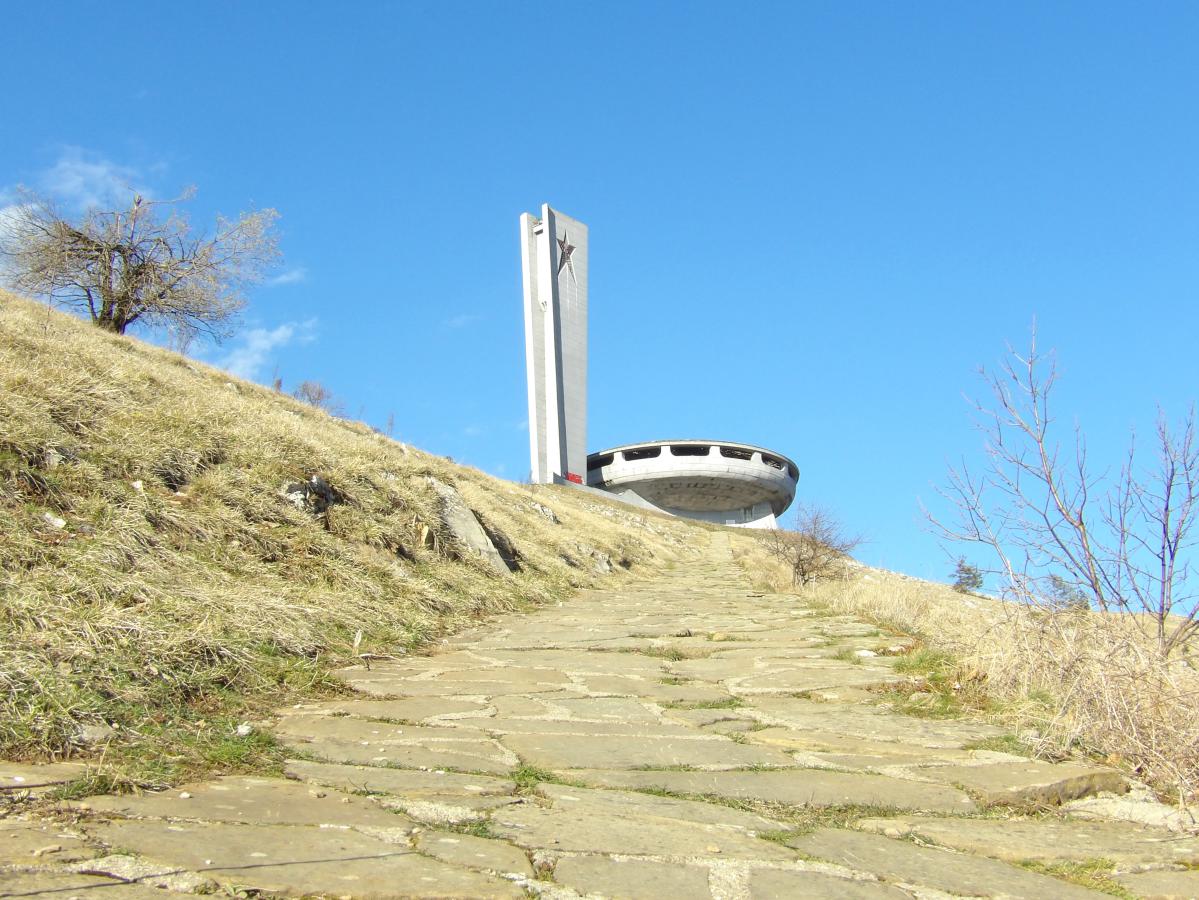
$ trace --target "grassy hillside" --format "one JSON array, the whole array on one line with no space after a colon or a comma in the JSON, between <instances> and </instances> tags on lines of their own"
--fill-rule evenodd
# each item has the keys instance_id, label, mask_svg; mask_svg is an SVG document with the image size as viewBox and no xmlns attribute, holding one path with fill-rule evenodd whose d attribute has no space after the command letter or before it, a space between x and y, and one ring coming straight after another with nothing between
<instances>
[{"instance_id":1,"label":"grassy hillside","mask_svg":"<svg viewBox=\"0 0 1199 900\"><path fill-rule=\"evenodd\" d=\"M104 751L117 770L143 782L172 780L199 768L248 766L271 754L268 737L236 735L237 724L299 694L338 690L326 673L358 653L400 653L483 615L555 599L576 588L684 554L700 526L639 512L568 490L514 485L404 446L368 429L135 339L113 336L69 316L0 292L0 749L0 758L49 758ZM454 487L515 560L519 571L499 574L473 555L456 551L442 524L429 476ZM339 501L320 513L295 506L283 489L315 476L327 482Z\"/></svg>"}]
</instances>

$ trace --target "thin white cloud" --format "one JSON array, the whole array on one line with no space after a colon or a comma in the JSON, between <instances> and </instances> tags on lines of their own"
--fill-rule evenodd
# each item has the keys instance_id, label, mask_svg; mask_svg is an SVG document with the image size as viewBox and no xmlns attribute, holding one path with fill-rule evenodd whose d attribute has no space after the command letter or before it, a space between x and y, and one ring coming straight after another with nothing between
<instances>
[{"instance_id":1,"label":"thin white cloud","mask_svg":"<svg viewBox=\"0 0 1199 900\"><path fill-rule=\"evenodd\" d=\"M482 426L475 424L466 426L463 430L463 434L467 437L478 437L484 434L485 430Z\"/></svg>"},{"instance_id":2,"label":"thin white cloud","mask_svg":"<svg viewBox=\"0 0 1199 900\"><path fill-rule=\"evenodd\" d=\"M214 365L236 376L253 381L271 359L274 352L292 343L301 344L309 343L315 340L316 320L311 319L303 322L288 322L272 329L258 328L249 329L239 335L238 344L223 356L214 361Z\"/></svg>"},{"instance_id":3,"label":"thin white cloud","mask_svg":"<svg viewBox=\"0 0 1199 900\"><path fill-rule=\"evenodd\" d=\"M275 276L266 279L264 284L269 287L273 287L301 283L306 281L308 277L308 271L306 267L298 266L289 269Z\"/></svg>"},{"instance_id":4,"label":"thin white cloud","mask_svg":"<svg viewBox=\"0 0 1199 900\"><path fill-rule=\"evenodd\" d=\"M448 319L444 320L442 324L447 328L456 329L467 327L483 319L482 315L461 313L453 316Z\"/></svg>"},{"instance_id":5,"label":"thin white cloud","mask_svg":"<svg viewBox=\"0 0 1199 900\"><path fill-rule=\"evenodd\" d=\"M140 181L140 174L133 168L117 164L101 156L78 147L65 147L56 162L39 177L38 185L41 190L59 202L77 210L128 202L131 193L136 192L148 197L153 195Z\"/></svg>"}]
</instances>

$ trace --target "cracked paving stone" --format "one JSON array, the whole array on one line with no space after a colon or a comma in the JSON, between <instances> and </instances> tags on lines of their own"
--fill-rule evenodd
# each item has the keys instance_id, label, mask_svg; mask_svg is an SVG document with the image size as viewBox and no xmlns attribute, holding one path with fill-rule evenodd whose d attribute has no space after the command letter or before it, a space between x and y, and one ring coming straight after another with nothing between
<instances>
[{"instance_id":1,"label":"cracked paving stone","mask_svg":"<svg viewBox=\"0 0 1199 900\"><path fill-rule=\"evenodd\" d=\"M807 900L910 900L911 895L892 886L865 879L859 880L833 876L825 873L801 870L757 869L750 872L748 894L750 900L793 900L798 897Z\"/></svg>"},{"instance_id":2,"label":"cracked paving stone","mask_svg":"<svg viewBox=\"0 0 1199 900\"><path fill-rule=\"evenodd\" d=\"M546 697L533 701L539 705L539 709L529 715L557 718L564 716L569 720L594 721L611 721L629 724L649 724L664 723L662 716L639 699L620 697L591 697L555 699ZM507 709L503 713L510 717L516 717L523 714ZM497 704L497 716L502 712Z\"/></svg>"},{"instance_id":3,"label":"cracked paving stone","mask_svg":"<svg viewBox=\"0 0 1199 900\"><path fill-rule=\"evenodd\" d=\"M173 900L177 894L142 884L128 882L115 878L84 874L52 872L0 872L0 897L19 898L37 898L41 900L123 900Z\"/></svg>"},{"instance_id":4,"label":"cracked paving stone","mask_svg":"<svg viewBox=\"0 0 1199 900\"><path fill-rule=\"evenodd\" d=\"M1199 870L1159 870L1115 876L1117 881L1143 900L1195 900L1199 895Z\"/></svg>"},{"instance_id":5,"label":"cracked paving stone","mask_svg":"<svg viewBox=\"0 0 1199 900\"><path fill-rule=\"evenodd\" d=\"M1128 782L1117 771L1076 763L1050 763L1027 760L976 766L945 766L922 770L921 775L945 783L959 785L978 796L984 804L1062 803L1102 792L1123 793L1128 790Z\"/></svg>"},{"instance_id":6,"label":"cracked paving stone","mask_svg":"<svg viewBox=\"0 0 1199 900\"><path fill-rule=\"evenodd\" d=\"M658 767L683 765L712 769L741 768L754 765L784 767L794 766L794 760L784 753L770 748L749 746L700 732L696 737L651 737L599 735L583 737L574 735L530 734L509 734L502 737L503 744L525 761L537 766L555 769L570 768L635 769L647 766Z\"/></svg>"},{"instance_id":7,"label":"cracked paving stone","mask_svg":"<svg viewBox=\"0 0 1199 900\"><path fill-rule=\"evenodd\" d=\"M414 768L446 768L506 775L520 761L496 741L475 729L401 725L325 716L294 716L283 719L276 731L285 746L311 754L332 762Z\"/></svg>"},{"instance_id":8,"label":"cracked paving stone","mask_svg":"<svg viewBox=\"0 0 1199 900\"><path fill-rule=\"evenodd\" d=\"M589 693L619 695L649 699L662 703L699 703L728 701L733 697L728 691L711 685L683 684L666 684L656 679L636 678L628 676L604 676L584 675L579 678Z\"/></svg>"},{"instance_id":9,"label":"cracked paving stone","mask_svg":"<svg viewBox=\"0 0 1199 900\"><path fill-rule=\"evenodd\" d=\"M28 792L39 794L86 775L87 768L85 764L73 763L25 764L0 761L0 796L7 792Z\"/></svg>"},{"instance_id":10,"label":"cracked paving stone","mask_svg":"<svg viewBox=\"0 0 1199 900\"><path fill-rule=\"evenodd\" d=\"M27 867L44 866L75 861L95 856L96 852L87 846L75 829L46 823L12 820L0 821L0 867L14 866Z\"/></svg>"},{"instance_id":11,"label":"cracked paving stone","mask_svg":"<svg viewBox=\"0 0 1199 900\"><path fill-rule=\"evenodd\" d=\"M229 776L207 782L191 784L159 793L90 796L83 803L85 808L134 818L181 819L232 823L314 825L330 827L352 827L405 833L415 824L402 815L384 809L370 799L342 794L332 789L316 791L294 780L248 776Z\"/></svg>"},{"instance_id":12,"label":"cracked paving stone","mask_svg":"<svg viewBox=\"0 0 1199 900\"><path fill-rule=\"evenodd\" d=\"M90 826L88 831L108 844L130 850L170 871L192 872L237 888L305 896L316 894L356 898L392 898L398 895L437 897L524 898L525 892L507 880L424 856L403 844L389 843L355 831L292 825L176 824L142 821L116 821Z\"/></svg>"},{"instance_id":13,"label":"cracked paving stone","mask_svg":"<svg viewBox=\"0 0 1199 900\"><path fill-rule=\"evenodd\" d=\"M583 737L588 739L603 737L630 737L650 739L669 739L673 738L696 739L704 737L695 729L664 721L650 724L586 721L577 719L563 720L505 718L492 720L476 719L459 720L462 726L476 728L500 735L554 735Z\"/></svg>"},{"instance_id":14,"label":"cracked paving stone","mask_svg":"<svg viewBox=\"0 0 1199 900\"><path fill-rule=\"evenodd\" d=\"M416 797L459 797L464 798L502 796L513 793L517 785L510 780L475 774L459 774L441 771L395 769L367 766L356 766L300 760L288 760L284 772L290 777L351 792L358 791Z\"/></svg>"},{"instance_id":15,"label":"cracked paving stone","mask_svg":"<svg viewBox=\"0 0 1199 900\"><path fill-rule=\"evenodd\" d=\"M755 836L760 831L780 829L780 823L750 814L706 803L625 792L593 790L541 784L539 790L551 804L506 807L496 811L491 818L492 832L520 846L565 852L727 858L784 861L795 860L794 852Z\"/></svg>"},{"instance_id":16,"label":"cracked paving stone","mask_svg":"<svg viewBox=\"0 0 1199 900\"><path fill-rule=\"evenodd\" d=\"M996 726L965 720L931 720L898 714L879 707L825 703L795 698L754 695L745 698L751 708L761 714L760 721L776 727L769 731L780 738L792 737L785 732L791 731L797 740L812 732L825 733L880 742L896 742L933 749L962 749L967 744L993 737L1001 736L1006 733ZM770 735L765 730L758 735L760 739L766 740Z\"/></svg>"},{"instance_id":17,"label":"cracked paving stone","mask_svg":"<svg viewBox=\"0 0 1199 900\"><path fill-rule=\"evenodd\" d=\"M666 770L658 771L612 771L592 769L583 770L559 768L558 773L566 778L601 787L636 789L657 789L689 794L817 807L856 805L961 813L973 812L976 804L964 793L951 787L908 781L877 775L856 774L813 769L707 772Z\"/></svg>"},{"instance_id":18,"label":"cracked paving stone","mask_svg":"<svg viewBox=\"0 0 1199 900\"><path fill-rule=\"evenodd\" d=\"M890 837L913 838L964 852L1015 862L1107 859L1123 867L1173 865L1199 867L1199 838L1127 823L1088 822L1042 818L1016 819L967 819L906 816L886 819L870 819L858 821L856 828Z\"/></svg>"},{"instance_id":19,"label":"cracked paving stone","mask_svg":"<svg viewBox=\"0 0 1199 900\"><path fill-rule=\"evenodd\" d=\"M785 843L807 856L839 864L855 870L873 874L889 882L937 890L960 896L1007 898L1050 898L1065 900L1103 897L1099 893L1044 875L1027 871L997 860L968 856L948 850L924 847L878 835L831 829L819 829L811 833L791 838Z\"/></svg>"},{"instance_id":20,"label":"cracked paving stone","mask_svg":"<svg viewBox=\"0 0 1199 900\"><path fill-rule=\"evenodd\" d=\"M489 707L486 702L438 697L434 698L409 698L386 700L347 700L305 705L277 711L280 716L344 715L367 719L381 719L419 721L464 715L482 715Z\"/></svg>"},{"instance_id":21,"label":"cracked paving stone","mask_svg":"<svg viewBox=\"0 0 1199 900\"><path fill-rule=\"evenodd\" d=\"M534 870L526 854L507 842L453 832L431 830L419 834L416 841L416 847L419 851L442 861L471 868L488 870L502 875L534 876Z\"/></svg>"},{"instance_id":22,"label":"cracked paving stone","mask_svg":"<svg viewBox=\"0 0 1199 900\"><path fill-rule=\"evenodd\" d=\"M626 898L630 900L661 900L665 898L710 898L708 868L675 863L628 859L613 859L605 856L581 855L562 858L554 868L554 881L582 894Z\"/></svg>"}]
</instances>

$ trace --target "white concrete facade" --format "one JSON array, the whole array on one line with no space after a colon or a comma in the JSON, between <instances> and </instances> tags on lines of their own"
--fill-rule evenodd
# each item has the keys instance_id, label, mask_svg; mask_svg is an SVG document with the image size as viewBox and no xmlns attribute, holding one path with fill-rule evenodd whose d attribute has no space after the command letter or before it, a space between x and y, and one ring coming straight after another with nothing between
<instances>
[{"instance_id":1,"label":"white concrete facade","mask_svg":"<svg viewBox=\"0 0 1199 900\"><path fill-rule=\"evenodd\" d=\"M692 439L629 444L589 455L587 484L620 495L632 494L666 513L740 527L777 528L777 519L794 500L799 474L797 465L786 457L760 447L738 443Z\"/></svg>"},{"instance_id":2,"label":"white concrete facade","mask_svg":"<svg viewBox=\"0 0 1199 900\"><path fill-rule=\"evenodd\" d=\"M586 474L588 259L588 227L544 203L540 217L527 213L520 216L530 437L530 479L535 483L552 483L559 479L583 484Z\"/></svg>"}]
</instances>

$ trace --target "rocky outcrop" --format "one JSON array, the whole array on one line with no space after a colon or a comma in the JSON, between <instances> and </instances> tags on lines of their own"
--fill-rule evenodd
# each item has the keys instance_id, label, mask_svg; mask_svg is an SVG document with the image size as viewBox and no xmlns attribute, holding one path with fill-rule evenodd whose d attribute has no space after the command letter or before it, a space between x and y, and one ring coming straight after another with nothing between
<instances>
[{"instance_id":1,"label":"rocky outcrop","mask_svg":"<svg viewBox=\"0 0 1199 900\"><path fill-rule=\"evenodd\" d=\"M438 513L446 538L445 545L450 553L460 558L476 557L498 573L507 573L515 569L515 564L509 564L493 542L475 514L466 503L456 489L429 475L426 479L438 497Z\"/></svg>"},{"instance_id":2,"label":"rocky outcrop","mask_svg":"<svg viewBox=\"0 0 1199 900\"><path fill-rule=\"evenodd\" d=\"M290 483L282 487L281 494L298 508L317 515L325 513L330 506L344 502L343 496L322 477L314 474L307 481Z\"/></svg>"}]
</instances>

